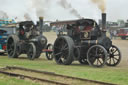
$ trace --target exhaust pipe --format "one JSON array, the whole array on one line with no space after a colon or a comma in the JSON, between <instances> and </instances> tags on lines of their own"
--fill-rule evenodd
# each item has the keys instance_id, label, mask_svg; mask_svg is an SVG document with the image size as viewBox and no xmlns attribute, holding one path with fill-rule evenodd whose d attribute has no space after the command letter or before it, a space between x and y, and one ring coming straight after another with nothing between
<instances>
[{"instance_id":1,"label":"exhaust pipe","mask_svg":"<svg viewBox=\"0 0 128 85\"><path fill-rule=\"evenodd\" d=\"M106 31L106 13L102 13L102 31Z\"/></svg>"},{"instance_id":2,"label":"exhaust pipe","mask_svg":"<svg viewBox=\"0 0 128 85\"><path fill-rule=\"evenodd\" d=\"M41 35L43 32L43 17L39 17L39 21L40 33Z\"/></svg>"}]
</instances>

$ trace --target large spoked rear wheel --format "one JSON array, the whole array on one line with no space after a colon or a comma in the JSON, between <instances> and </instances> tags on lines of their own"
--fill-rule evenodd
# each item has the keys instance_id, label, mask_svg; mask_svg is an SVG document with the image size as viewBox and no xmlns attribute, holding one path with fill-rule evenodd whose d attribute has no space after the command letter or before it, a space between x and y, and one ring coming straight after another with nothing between
<instances>
[{"instance_id":1,"label":"large spoked rear wheel","mask_svg":"<svg viewBox=\"0 0 128 85\"><path fill-rule=\"evenodd\" d=\"M48 60L52 60L53 58L53 45L52 44L48 44L46 48L48 51L46 51L46 57Z\"/></svg>"},{"instance_id":2,"label":"large spoked rear wheel","mask_svg":"<svg viewBox=\"0 0 128 85\"><path fill-rule=\"evenodd\" d=\"M7 49L8 57L13 58L18 58L18 56L17 45L19 41L19 39L16 35L12 35L8 37L7 44Z\"/></svg>"},{"instance_id":3,"label":"large spoked rear wheel","mask_svg":"<svg viewBox=\"0 0 128 85\"><path fill-rule=\"evenodd\" d=\"M95 45L93 46L88 49L87 56L87 60L89 64L90 65L94 67L103 67L106 63L106 59L107 61L108 54L106 50L103 46L99 45Z\"/></svg>"},{"instance_id":4,"label":"large spoked rear wheel","mask_svg":"<svg viewBox=\"0 0 128 85\"><path fill-rule=\"evenodd\" d=\"M34 44L35 43L30 43L28 47L29 47L27 54L28 58L28 59L32 60L36 58L36 48Z\"/></svg>"},{"instance_id":5,"label":"large spoked rear wheel","mask_svg":"<svg viewBox=\"0 0 128 85\"><path fill-rule=\"evenodd\" d=\"M110 46L109 52L109 56L107 60L106 65L111 66L115 66L119 64L121 60L121 53L118 47L117 47L113 45L112 46L111 48Z\"/></svg>"},{"instance_id":6,"label":"large spoked rear wheel","mask_svg":"<svg viewBox=\"0 0 128 85\"><path fill-rule=\"evenodd\" d=\"M66 36L60 36L62 37L58 37L55 42L54 45L53 49L55 50L53 51L56 63L59 64L70 65L72 63L73 59L73 53L74 43L72 39L70 37Z\"/></svg>"}]
</instances>

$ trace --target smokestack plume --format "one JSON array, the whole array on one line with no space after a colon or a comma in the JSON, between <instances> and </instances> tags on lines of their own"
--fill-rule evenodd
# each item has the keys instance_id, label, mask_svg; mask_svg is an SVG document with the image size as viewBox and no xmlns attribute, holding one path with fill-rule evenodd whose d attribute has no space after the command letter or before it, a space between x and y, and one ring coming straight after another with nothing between
<instances>
[{"instance_id":1,"label":"smokestack plume","mask_svg":"<svg viewBox=\"0 0 128 85\"><path fill-rule=\"evenodd\" d=\"M2 11L0 11L0 18L8 18L8 16L6 12Z\"/></svg>"},{"instance_id":2,"label":"smokestack plume","mask_svg":"<svg viewBox=\"0 0 128 85\"><path fill-rule=\"evenodd\" d=\"M102 30L105 31L106 31L106 13L102 13Z\"/></svg>"},{"instance_id":3,"label":"smokestack plume","mask_svg":"<svg viewBox=\"0 0 128 85\"><path fill-rule=\"evenodd\" d=\"M24 16L25 20L30 21L31 21L31 18L28 13L25 13Z\"/></svg>"},{"instance_id":4,"label":"smokestack plume","mask_svg":"<svg viewBox=\"0 0 128 85\"><path fill-rule=\"evenodd\" d=\"M105 0L91 0L92 2L98 5L98 8L103 12L101 13L105 13L106 7L106 5Z\"/></svg>"},{"instance_id":5,"label":"smokestack plume","mask_svg":"<svg viewBox=\"0 0 128 85\"><path fill-rule=\"evenodd\" d=\"M3 0L1 4L0 5L1 6L0 9L0 18L4 17L5 18L12 18L10 19L17 17L17 21L32 20L34 23L35 25L38 20L39 20L38 17L41 16L50 17L48 16L47 15L47 14L49 10L46 9L50 8L50 5L49 4L54 0L12 0L14 1L7 0ZM1 15L1 11L2 11L6 12L4 14L2 13ZM7 14L9 16L4 16Z\"/></svg>"},{"instance_id":6,"label":"smokestack plume","mask_svg":"<svg viewBox=\"0 0 128 85\"><path fill-rule=\"evenodd\" d=\"M65 9L67 9L71 12L70 13L79 18L83 18L81 16L75 8L73 8L71 4L66 1L68 0L60 0L59 3L59 5Z\"/></svg>"}]
</instances>

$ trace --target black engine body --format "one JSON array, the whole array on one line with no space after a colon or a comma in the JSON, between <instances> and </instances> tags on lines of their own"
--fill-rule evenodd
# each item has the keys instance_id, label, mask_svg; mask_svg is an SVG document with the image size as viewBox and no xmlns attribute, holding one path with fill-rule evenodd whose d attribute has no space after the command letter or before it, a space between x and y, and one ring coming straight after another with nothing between
<instances>
[{"instance_id":1,"label":"black engine body","mask_svg":"<svg viewBox=\"0 0 128 85\"><path fill-rule=\"evenodd\" d=\"M41 53L42 53L42 50L46 47L47 43L47 40L45 36L43 36L42 29L43 20L41 18L40 21L36 26L32 21L26 21L18 23L16 27L16 34L10 35L7 41L7 48L8 56L12 58L16 58L21 54L27 54L28 58L31 59L39 58Z\"/></svg>"}]
</instances>

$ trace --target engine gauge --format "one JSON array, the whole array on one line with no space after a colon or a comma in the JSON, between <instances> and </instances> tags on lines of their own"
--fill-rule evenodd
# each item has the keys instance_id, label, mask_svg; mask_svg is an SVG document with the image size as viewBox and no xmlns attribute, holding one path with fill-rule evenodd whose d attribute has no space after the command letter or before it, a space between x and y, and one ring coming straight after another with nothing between
<instances>
[{"instance_id":1,"label":"engine gauge","mask_svg":"<svg viewBox=\"0 0 128 85\"><path fill-rule=\"evenodd\" d=\"M89 33L87 32L85 32L84 35L85 38L88 38L89 37Z\"/></svg>"}]
</instances>

